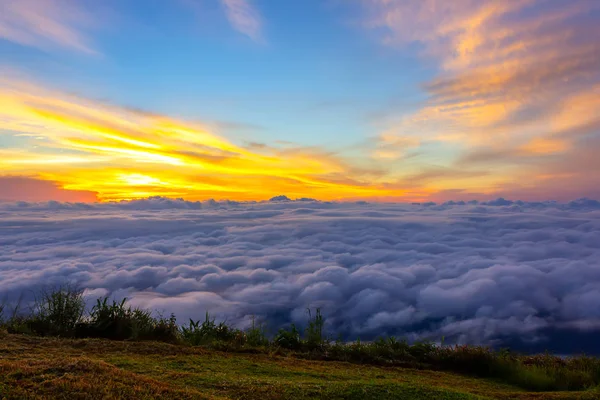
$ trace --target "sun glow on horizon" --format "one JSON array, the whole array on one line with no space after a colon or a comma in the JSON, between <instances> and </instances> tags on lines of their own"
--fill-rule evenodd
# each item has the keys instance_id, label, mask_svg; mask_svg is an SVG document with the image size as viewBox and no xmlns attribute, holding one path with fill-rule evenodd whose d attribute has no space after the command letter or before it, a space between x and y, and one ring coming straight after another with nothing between
<instances>
[{"instance_id":1,"label":"sun glow on horizon","mask_svg":"<svg viewBox=\"0 0 600 400\"><path fill-rule=\"evenodd\" d=\"M100 201L127 200L150 196L185 197L189 199L228 198L239 200L261 200L284 193L295 197L316 197L324 200L373 197L403 197L407 191L390 183L379 182L336 156L312 149L263 146L259 151L237 145L194 124L106 105L25 84L6 82L0 91L0 115L2 126L41 143L23 150L0 150L2 157L0 163L4 173L34 175L42 179L59 182L64 189L96 192ZM429 191L424 189L416 198L426 195Z\"/></svg>"}]
</instances>

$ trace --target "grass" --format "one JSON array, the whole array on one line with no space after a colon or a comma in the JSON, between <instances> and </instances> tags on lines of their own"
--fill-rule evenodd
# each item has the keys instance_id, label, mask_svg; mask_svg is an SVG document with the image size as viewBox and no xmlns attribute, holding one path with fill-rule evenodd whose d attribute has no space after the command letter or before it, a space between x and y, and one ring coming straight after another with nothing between
<instances>
[{"instance_id":1,"label":"grass","mask_svg":"<svg viewBox=\"0 0 600 400\"><path fill-rule=\"evenodd\" d=\"M492 380L470 377L449 372L369 365L341 362L298 359L292 355L235 353L155 342L112 341L104 339L67 339L4 334L0 341L0 398L13 399L249 399L413 399L597 399L599 393L592 391L582 392L532 393L511 385Z\"/></svg>"},{"instance_id":2,"label":"grass","mask_svg":"<svg viewBox=\"0 0 600 400\"><path fill-rule=\"evenodd\" d=\"M303 331L294 326L281 330L271 339L266 334L265 326L252 319L252 327L244 331L216 321L207 312L203 320L191 320L181 327L173 314L169 318L155 317L147 310L129 307L125 300L117 302L99 298L89 313L85 313L82 292L67 286L43 292L38 296L29 314L23 314L17 304L9 314L5 305L0 305L0 343L0 398L207 398L417 398L461 399L465 398L599 398L600 359L582 356L563 359L550 355L527 356L475 346L439 346L429 343L408 343L393 337L381 338L372 342L332 342L325 333L325 319L320 310L308 311L308 323ZM37 393L45 393L45 397L35 397Z\"/></svg>"}]
</instances>

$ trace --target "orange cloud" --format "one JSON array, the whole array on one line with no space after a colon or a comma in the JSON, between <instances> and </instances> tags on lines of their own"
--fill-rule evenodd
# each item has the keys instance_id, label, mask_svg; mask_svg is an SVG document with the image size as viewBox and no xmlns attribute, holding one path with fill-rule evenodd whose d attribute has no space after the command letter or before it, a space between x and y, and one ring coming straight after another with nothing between
<instances>
[{"instance_id":1,"label":"orange cloud","mask_svg":"<svg viewBox=\"0 0 600 400\"><path fill-rule=\"evenodd\" d=\"M563 140L548 138L535 138L531 140L531 141L520 147L520 149L526 152L532 153L543 154L547 154L558 153L563 152L570 148L570 144L567 141Z\"/></svg>"},{"instance_id":2,"label":"orange cloud","mask_svg":"<svg viewBox=\"0 0 600 400\"><path fill-rule=\"evenodd\" d=\"M600 116L598 112L600 108L600 83L593 87L585 89L566 98L562 103L557 113L552 115L552 126L556 131L566 133L588 125L600 122Z\"/></svg>"}]
</instances>

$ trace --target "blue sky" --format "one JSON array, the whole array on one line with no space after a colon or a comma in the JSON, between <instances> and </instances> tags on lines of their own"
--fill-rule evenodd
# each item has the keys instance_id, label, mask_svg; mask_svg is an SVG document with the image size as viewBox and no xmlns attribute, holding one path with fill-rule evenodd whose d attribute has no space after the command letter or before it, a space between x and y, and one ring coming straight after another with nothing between
<instances>
[{"instance_id":1,"label":"blue sky","mask_svg":"<svg viewBox=\"0 0 600 400\"><path fill-rule=\"evenodd\" d=\"M121 14L111 25L93 30L92 47L100 54L88 56L66 49L46 51L1 40L0 47L5 63L16 65L37 77L67 90L119 104L191 119L209 120L244 125L254 129L227 129L227 134L260 141L289 140L304 145L358 142L374 130L373 119L392 106L410 109L423 97L419 84L432 76L432 69L417 63L417 54L409 49L398 51L376 45L358 29L351 15L340 19L336 4L319 1L288 2L256 1L255 6L261 13L263 39L258 42L233 29L223 12L220 1L206 0L193 3L154 1L113 2Z\"/></svg>"}]
</instances>

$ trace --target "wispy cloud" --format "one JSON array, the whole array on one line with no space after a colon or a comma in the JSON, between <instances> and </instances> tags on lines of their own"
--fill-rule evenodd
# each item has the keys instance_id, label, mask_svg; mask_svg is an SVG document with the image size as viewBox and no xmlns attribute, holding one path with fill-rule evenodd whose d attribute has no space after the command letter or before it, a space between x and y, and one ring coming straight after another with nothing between
<instances>
[{"instance_id":1,"label":"wispy cloud","mask_svg":"<svg viewBox=\"0 0 600 400\"><path fill-rule=\"evenodd\" d=\"M226 12L227 18L234 29L256 42L264 42L264 38L262 30L263 23L260 14L250 2L252 0L221 0Z\"/></svg>"},{"instance_id":2,"label":"wispy cloud","mask_svg":"<svg viewBox=\"0 0 600 400\"><path fill-rule=\"evenodd\" d=\"M0 0L0 39L6 40L23 45L44 49L55 47L60 47L89 54L97 54L90 41L83 32L84 28L93 25L94 21L92 17L81 5L78 1L66 0Z\"/></svg>"},{"instance_id":3,"label":"wispy cloud","mask_svg":"<svg viewBox=\"0 0 600 400\"><path fill-rule=\"evenodd\" d=\"M600 47L596 39L600 34L597 11L600 3L584 1L576 2L529 0L502 1L458 0L454 1L436 0L365 0L366 25L382 33L381 40L388 46L401 48L411 43L421 49L421 56L438 64L439 75L423 85L430 98L413 114L395 118L396 122L383 133L381 143L394 143L389 132L394 132L403 140L407 135L421 141L437 141L448 148L463 169L469 163L494 165L486 179L497 183L513 180L525 169L529 171L559 157L570 157L591 143L583 139L600 132L600 122L592 110L598 103L598 85L600 81ZM446 159L446 167L452 167L452 159ZM385 152L385 146L378 151Z\"/></svg>"}]
</instances>

